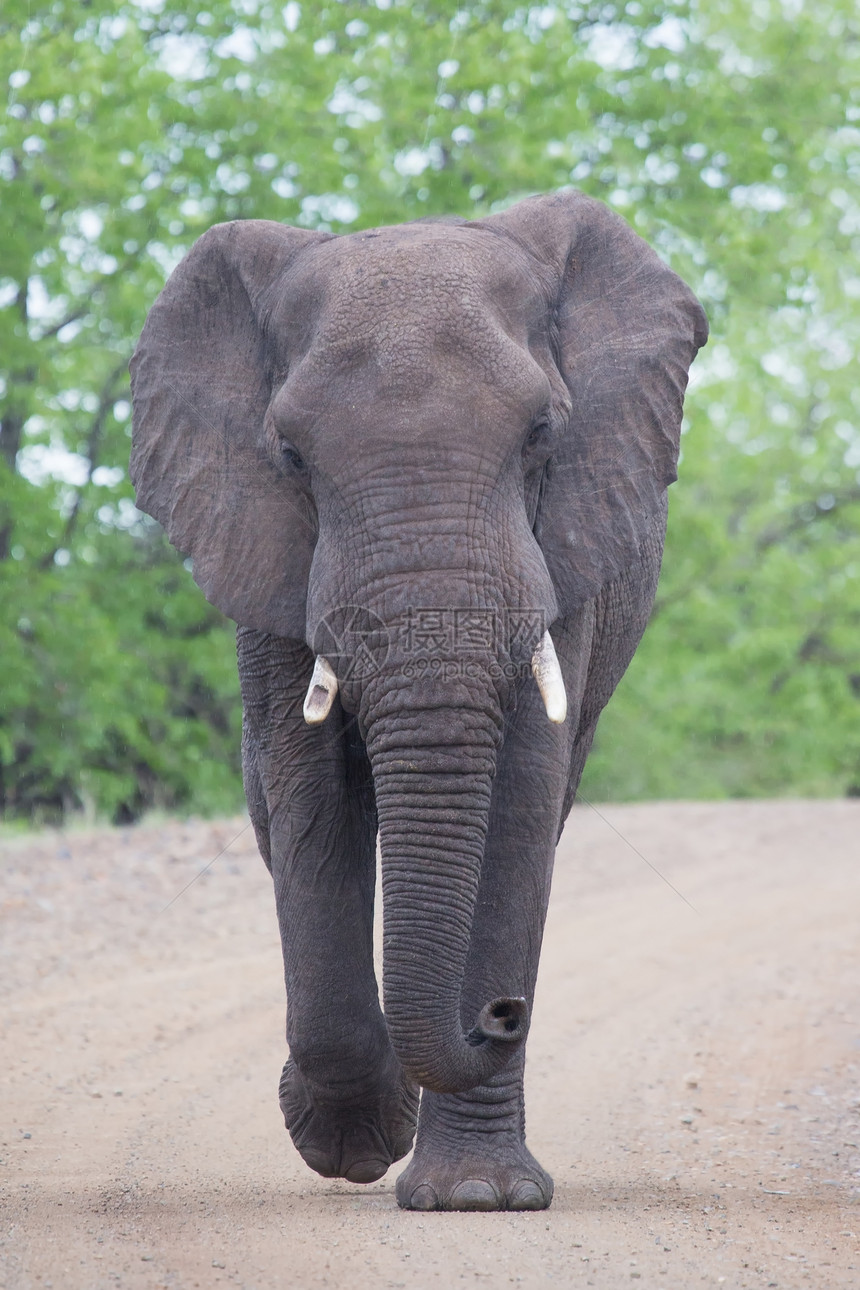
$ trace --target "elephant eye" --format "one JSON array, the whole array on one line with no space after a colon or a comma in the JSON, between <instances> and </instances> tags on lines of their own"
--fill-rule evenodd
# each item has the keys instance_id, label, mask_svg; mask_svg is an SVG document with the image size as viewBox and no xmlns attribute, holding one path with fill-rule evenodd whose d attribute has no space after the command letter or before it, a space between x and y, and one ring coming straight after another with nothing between
<instances>
[{"instance_id":1,"label":"elephant eye","mask_svg":"<svg viewBox=\"0 0 860 1290\"><path fill-rule=\"evenodd\" d=\"M532 426L525 438L523 446L524 454L536 448L542 444L547 440L549 425L547 421L540 421Z\"/></svg>"},{"instance_id":2,"label":"elephant eye","mask_svg":"<svg viewBox=\"0 0 860 1290\"><path fill-rule=\"evenodd\" d=\"M280 442L281 453L284 463L291 469L297 471L304 471L307 467L304 459L298 451L288 442L282 439Z\"/></svg>"}]
</instances>

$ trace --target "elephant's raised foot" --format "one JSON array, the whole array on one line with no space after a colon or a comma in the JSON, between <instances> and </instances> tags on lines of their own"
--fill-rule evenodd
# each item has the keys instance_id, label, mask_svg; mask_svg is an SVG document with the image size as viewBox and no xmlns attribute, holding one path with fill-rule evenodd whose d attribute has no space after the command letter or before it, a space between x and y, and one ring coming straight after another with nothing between
<instances>
[{"instance_id":1,"label":"elephant's raised foot","mask_svg":"<svg viewBox=\"0 0 860 1290\"><path fill-rule=\"evenodd\" d=\"M294 1063L290 1059L284 1068L279 1087L279 1102L293 1143L308 1166L324 1177L341 1177L356 1184L366 1184L381 1178L393 1163L407 1154L414 1138L418 1106L418 1090L408 1082L399 1070L377 1090L356 1100L345 1100L342 1092L336 1102L315 1091L313 1095Z\"/></svg>"},{"instance_id":2,"label":"elephant's raised foot","mask_svg":"<svg viewBox=\"0 0 860 1290\"><path fill-rule=\"evenodd\" d=\"M396 1198L400 1208L416 1210L472 1211L535 1210L545 1209L550 1205L553 1193L553 1180L537 1163L524 1146L518 1152L502 1159L462 1160L455 1162L440 1160L434 1162L426 1156L416 1156L396 1182Z\"/></svg>"}]
</instances>

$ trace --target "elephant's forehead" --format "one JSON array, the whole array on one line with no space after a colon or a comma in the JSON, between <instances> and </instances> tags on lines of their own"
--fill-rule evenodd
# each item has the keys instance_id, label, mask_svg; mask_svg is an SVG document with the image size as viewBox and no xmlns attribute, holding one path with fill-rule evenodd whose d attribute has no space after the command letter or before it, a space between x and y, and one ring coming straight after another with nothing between
<instances>
[{"instance_id":1,"label":"elephant's forehead","mask_svg":"<svg viewBox=\"0 0 860 1290\"><path fill-rule=\"evenodd\" d=\"M448 337L463 345L478 340L485 345L500 325L506 330L518 330L533 308L528 280L516 258L503 256L495 238L468 230L431 225L377 231L334 240L321 246L315 269L318 311L317 340L333 344L387 349L396 343L426 345Z\"/></svg>"},{"instance_id":2,"label":"elephant's forehead","mask_svg":"<svg viewBox=\"0 0 860 1290\"><path fill-rule=\"evenodd\" d=\"M424 283L468 289L488 281L495 286L498 278L517 270L509 254L505 255L496 238L474 227L431 224L397 226L331 239L319 247L316 259L320 267L331 270L330 285L338 292L387 292L395 296L408 289L412 293Z\"/></svg>"}]
</instances>

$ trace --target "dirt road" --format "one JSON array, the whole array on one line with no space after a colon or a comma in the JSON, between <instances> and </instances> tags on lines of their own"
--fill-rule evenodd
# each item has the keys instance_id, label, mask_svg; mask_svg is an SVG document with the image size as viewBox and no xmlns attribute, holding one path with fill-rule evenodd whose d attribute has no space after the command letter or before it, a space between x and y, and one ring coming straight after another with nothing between
<instances>
[{"instance_id":1,"label":"dirt road","mask_svg":"<svg viewBox=\"0 0 860 1290\"><path fill-rule=\"evenodd\" d=\"M242 820L3 839L0 934L3 1025L0 1087L0 1284L9 1289L104 1290L168 1287L553 1287L836 1287L860 1287L860 802L715 804L576 808L560 847L531 1040L527 1099L530 1146L556 1179L556 1201L546 1214L411 1215L395 1208L392 1176L365 1189L321 1179L304 1168L283 1128L275 1094L284 1049L281 972L269 880ZM205 875L180 895L187 882L227 846Z\"/></svg>"}]
</instances>

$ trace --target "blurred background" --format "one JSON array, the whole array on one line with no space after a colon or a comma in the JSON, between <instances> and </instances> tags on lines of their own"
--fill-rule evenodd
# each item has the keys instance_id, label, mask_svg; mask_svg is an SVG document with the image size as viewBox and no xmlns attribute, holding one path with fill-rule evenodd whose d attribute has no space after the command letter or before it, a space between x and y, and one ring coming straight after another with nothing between
<instances>
[{"instance_id":1,"label":"blurred background","mask_svg":"<svg viewBox=\"0 0 860 1290\"><path fill-rule=\"evenodd\" d=\"M158 527L135 510L127 474L130 416L127 364L147 311L172 267L207 226L225 219L259 217L341 232L444 212L476 217L536 192L574 185L615 207L697 291L711 317L712 341L696 362L687 403L679 483L672 488L668 544L654 617L634 663L603 719L582 789L589 800L860 795L860 389L855 362L860 329L860 21L854 0L670 0L529 5L419 0L331 3L214 0L203 8L160 0L4 0L0 22L0 71L8 98L0 139L0 802L6 820L45 823L78 813L124 823L151 809L209 814L240 808L239 707L232 625L206 602Z\"/></svg>"}]
</instances>

